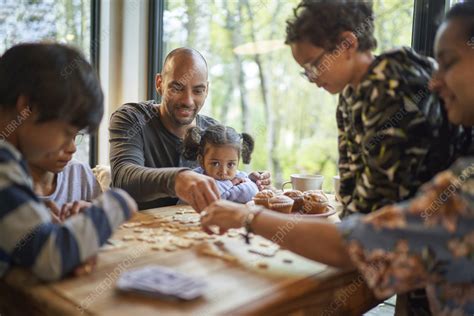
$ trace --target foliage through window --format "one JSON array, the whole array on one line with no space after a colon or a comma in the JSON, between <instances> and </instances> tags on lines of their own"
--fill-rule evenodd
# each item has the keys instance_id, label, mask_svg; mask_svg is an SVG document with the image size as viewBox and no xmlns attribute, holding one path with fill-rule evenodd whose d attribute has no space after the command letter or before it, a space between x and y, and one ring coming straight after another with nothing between
<instances>
[{"instance_id":1,"label":"foliage through window","mask_svg":"<svg viewBox=\"0 0 474 316\"><path fill-rule=\"evenodd\" d=\"M90 60L91 27L91 0L0 0L0 55L13 45L24 42L53 41L73 45L82 51L86 57ZM84 162L89 162L90 137L85 136L78 148L75 158Z\"/></svg>"}]
</instances>

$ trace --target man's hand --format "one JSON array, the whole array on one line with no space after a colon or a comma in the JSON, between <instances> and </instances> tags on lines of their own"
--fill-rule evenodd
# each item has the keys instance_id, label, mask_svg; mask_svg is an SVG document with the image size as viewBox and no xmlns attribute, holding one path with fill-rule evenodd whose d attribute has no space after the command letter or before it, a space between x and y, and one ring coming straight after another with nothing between
<instances>
[{"instance_id":1,"label":"man's hand","mask_svg":"<svg viewBox=\"0 0 474 316\"><path fill-rule=\"evenodd\" d=\"M260 191L271 185L271 175L269 171L259 172L256 171L249 174L249 178L256 184L259 190Z\"/></svg>"},{"instance_id":2,"label":"man's hand","mask_svg":"<svg viewBox=\"0 0 474 316\"><path fill-rule=\"evenodd\" d=\"M201 212L205 208L213 202L219 199L220 195L218 188L213 178L200 174L190 170L184 170L186 171L179 172L175 180L175 191L177 196L191 205L197 212Z\"/></svg>"}]
</instances>

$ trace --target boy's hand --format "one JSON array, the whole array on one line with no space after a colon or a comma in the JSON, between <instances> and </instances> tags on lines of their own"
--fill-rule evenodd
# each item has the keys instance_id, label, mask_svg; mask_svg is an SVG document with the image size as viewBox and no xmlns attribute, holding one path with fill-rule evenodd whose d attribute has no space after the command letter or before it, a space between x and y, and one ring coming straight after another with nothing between
<instances>
[{"instance_id":1,"label":"boy's hand","mask_svg":"<svg viewBox=\"0 0 474 316\"><path fill-rule=\"evenodd\" d=\"M77 277L90 274L93 271L97 264L97 257L96 255L92 257L91 257L81 264L74 269L73 274L73 275Z\"/></svg>"}]
</instances>

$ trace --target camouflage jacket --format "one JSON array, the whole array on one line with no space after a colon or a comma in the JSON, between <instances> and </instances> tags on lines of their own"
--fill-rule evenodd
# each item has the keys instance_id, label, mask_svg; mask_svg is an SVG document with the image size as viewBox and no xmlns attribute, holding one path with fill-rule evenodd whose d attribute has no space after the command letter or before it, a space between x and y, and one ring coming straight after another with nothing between
<instances>
[{"instance_id":1,"label":"camouflage jacket","mask_svg":"<svg viewBox=\"0 0 474 316\"><path fill-rule=\"evenodd\" d=\"M368 213L388 204L404 200L413 196L421 184L431 179L436 173L449 167L468 145L470 139L465 132L449 123L444 109L440 101L429 92L428 84L435 66L434 61L417 54L409 48L402 48L381 55L377 57L356 89L349 86L341 93L337 110L340 186L340 193L344 207L344 216L355 212Z\"/></svg>"}]
</instances>

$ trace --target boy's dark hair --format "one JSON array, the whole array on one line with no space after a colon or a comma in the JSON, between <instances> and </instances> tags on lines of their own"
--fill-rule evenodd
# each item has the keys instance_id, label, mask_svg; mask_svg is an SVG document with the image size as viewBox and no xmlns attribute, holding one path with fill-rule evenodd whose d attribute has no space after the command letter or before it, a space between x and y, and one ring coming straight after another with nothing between
<instances>
[{"instance_id":1,"label":"boy's dark hair","mask_svg":"<svg viewBox=\"0 0 474 316\"><path fill-rule=\"evenodd\" d=\"M370 51L376 48L377 42L374 36L374 16L371 1L320 0L303 0L294 10L294 18L287 20L286 35L286 39L285 43L289 44L300 41L307 41L314 45L329 51L335 50L342 41L340 37L343 32L348 31L353 32L358 39L358 51Z\"/></svg>"},{"instance_id":2,"label":"boy's dark hair","mask_svg":"<svg viewBox=\"0 0 474 316\"><path fill-rule=\"evenodd\" d=\"M231 127L227 127L223 125L213 125L203 131L198 127L192 127L187 130L183 143L183 158L190 160L196 160L200 156L204 156L204 152L206 144L217 145L215 146L230 145L234 146L242 157L243 164L249 164L251 160L251 154L254 149L254 140L249 134L245 133L239 134Z\"/></svg>"},{"instance_id":3,"label":"boy's dark hair","mask_svg":"<svg viewBox=\"0 0 474 316\"><path fill-rule=\"evenodd\" d=\"M474 38L474 0L470 0L465 2L456 4L450 9L446 15L446 19L447 21L455 19L458 19L462 21L465 31L465 35L469 41Z\"/></svg>"},{"instance_id":4,"label":"boy's dark hair","mask_svg":"<svg viewBox=\"0 0 474 316\"><path fill-rule=\"evenodd\" d=\"M0 59L0 107L13 109L16 105L19 96L25 96L28 100L30 107L38 112L38 122L43 122L58 119L66 122L80 129L94 130L99 126L103 113L103 95L97 75L91 66L81 54L73 48L58 44L28 43L14 46L5 52Z\"/></svg>"}]
</instances>

